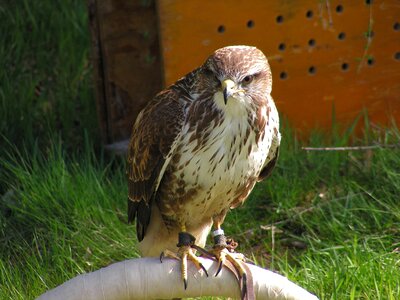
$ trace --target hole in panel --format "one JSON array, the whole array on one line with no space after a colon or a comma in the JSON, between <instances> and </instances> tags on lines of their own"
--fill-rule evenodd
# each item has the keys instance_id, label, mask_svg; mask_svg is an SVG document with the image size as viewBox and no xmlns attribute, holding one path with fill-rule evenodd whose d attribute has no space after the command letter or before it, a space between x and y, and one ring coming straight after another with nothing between
<instances>
[{"instance_id":1,"label":"hole in panel","mask_svg":"<svg viewBox=\"0 0 400 300\"><path fill-rule=\"evenodd\" d=\"M343 11L343 6L341 5L337 5L336 8L336 12L338 13L342 13Z\"/></svg>"},{"instance_id":2,"label":"hole in panel","mask_svg":"<svg viewBox=\"0 0 400 300\"><path fill-rule=\"evenodd\" d=\"M346 36L345 32L340 32L338 35L338 39L340 40L344 40L346 37Z\"/></svg>"},{"instance_id":3,"label":"hole in panel","mask_svg":"<svg viewBox=\"0 0 400 300\"><path fill-rule=\"evenodd\" d=\"M253 28L254 26L254 21L253 20L249 20L247 23L247 27L249 28Z\"/></svg>"},{"instance_id":4,"label":"hole in panel","mask_svg":"<svg viewBox=\"0 0 400 300\"><path fill-rule=\"evenodd\" d=\"M394 56L395 59L400 61L400 52L396 52Z\"/></svg>"},{"instance_id":5,"label":"hole in panel","mask_svg":"<svg viewBox=\"0 0 400 300\"><path fill-rule=\"evenodd\" d=\"M283 51L287 48L286 47L285 43L281 43L278 45L278 49L281 51Z\"/></svg>"},{"instance_id":6,"label":"hole in panel","mask_svg":"<svg viewBox=\"0 0 400 300\"><path fill-rule=\"evenodd\" d=\"M314 66L310 66L308 70L308 72L310 75L314 75L316 72L316 68Z\"/></svg>"},{"instance_id":7,"label":"hole in panel","mask_svg":"<svg viewBox=\"0 0 400 300\"><path fill-rule=\"evenodd\" d=\"M316 43L317 42L313 39L311 39L308 41L308 45L311 47L314 47Z\"/></svg>"},{"instance_id":8,"label":"hole in panel","mask_svg":"<svg viewBox=\"0 0 400 300\"><path fill-rule=\"evenodd\" d=\"M375 59L372 57L371 57L367 59L367 63L370 67L371 66L375 63Z\"/></svg>"},{"instance_id":9,"label":"hole in panel","mask_svg":"<svg viewBox=\"0 0 400 300\"><path fill-rule=\"evenodd\" d=\"M400 29L400 23L399 22L395 22L397 23L394 23L393 28L395 31L399 31Z\"/></svg>"},{"instance_id":10,"label":"hole in panel","mask_svg":"<svg viewBox=\"0 0 400 300\"><path fill-rule=\"evenodd\" d=\"M347 71L349 68L349 64L348 63L344 63L341 65L341 69L344 71Z\"/></svg>"},{"instance_id":11,"label":"hole in panel","mask_svg":"<svg viewBox=\"0 0 400 300\"><path fill-rule=\"evenodd\" d=\"M306 13L306 17L309 19L311 19L313 16L313 11L312 10L308 10Z\"/></svg>"},{"instance_id":12,"label":"hole in panel","mask_svg":"<svg viewBox=\"0 0 400 300\"><path fill-rule=\"evenodd\" d=\"M280 73L280 79L284 80L287 79L288 76L286 72L285 73L284 71Z\"/></svg>"},{"instance_id":13,"label":"hole in panel","mask_svg":"<svg viewBox=\"0 0 400 300\"><path fill-rule=\"evenodd\" d=\"M223 33L225 30L225 26L224 25L220 25L217 29L217 30L219 33Z\"/></svg>"},{"instance_id":14,"label":"hole in panel","mask_svg":"<svg viewBox=\"0 0 400 300\"><path fill-rule=\"evenodd\" d=\"M278 23L282 23L284 19L282 15L278 15L276 18L276 22Z\"/></svg>"}]
</instances>

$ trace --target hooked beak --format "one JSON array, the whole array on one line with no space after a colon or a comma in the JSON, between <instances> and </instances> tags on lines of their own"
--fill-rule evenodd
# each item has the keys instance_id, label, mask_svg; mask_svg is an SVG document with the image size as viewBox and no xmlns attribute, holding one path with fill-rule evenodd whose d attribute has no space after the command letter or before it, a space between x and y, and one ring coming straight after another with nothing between
<instances>
[{"instance_id":1,"label":"hooked beak","mask_svg":"<svg viewBox=\"0 0 400 300\"><path fill-rule=\"evenodd\" d=\"M234 92L235 84L232 80L228 79L222 81L223 94L225 106L227 103L227 101L229 97L231 97Z\"/></svg>"}]
</instances>

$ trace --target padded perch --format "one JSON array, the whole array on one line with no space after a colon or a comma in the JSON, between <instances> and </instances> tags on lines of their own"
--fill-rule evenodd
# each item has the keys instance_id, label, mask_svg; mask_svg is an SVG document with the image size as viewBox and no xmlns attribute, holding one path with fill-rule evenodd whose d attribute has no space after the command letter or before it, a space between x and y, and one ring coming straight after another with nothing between
<instances>
[{"instance_id":1,"label":"padded perch","mask_svg":"<svg viewBox=\"0 0 400 300\"><path fill-rule=\"evenodd\" d=\"M142 258L128 260L110 265L94 272L80 275L49 291L40 296L37 300L86 299L164 299L206 296L214 296L240 298L239 286L233 274L225 268L217 277L211 276L207 278L203 271L199 271L190 263L188 267L188 289L184 290L180 276L180 263L173 259L165 259L161 264L158 258ZM318 298L292 282L280 275L253 265L248 265L253 275L254 286L256 299L281 300L317 300ZM211 260L203 258L198 258L210 274L215 274L218 264Z\"/></svg>"}]
</instances>

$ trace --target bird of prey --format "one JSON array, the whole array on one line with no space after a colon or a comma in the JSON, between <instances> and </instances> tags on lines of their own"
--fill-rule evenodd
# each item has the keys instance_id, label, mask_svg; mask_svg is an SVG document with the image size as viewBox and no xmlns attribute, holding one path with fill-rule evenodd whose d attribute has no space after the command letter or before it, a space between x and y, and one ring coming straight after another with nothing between
<instances>
[{"instance_id":1,"label":"bird of prey","mask_svg":"<svg viewBox=\"0 0 400 300\"><path fill-rule=\"evenodd\" d=\"M133 127L128 153L128 167L127 171L129 188L128 203L128 222L136 221L136 225L139 248L143 256L157 256L163 253L181 260L182 273L185 289L187 285L187 259L193 261L196 266L205 270L195 255L194 246L204 247L210 230L214 225L213 235L215 244L213 252L219 262L219 272L226 261L232 262L244 279L246 271L241 267L240 256L227 251L224 232L221 227L228 211L240 205L245 201L257 182L269 176L277 161L280 143L279 116L271 94L272 79L269 64L264 54L257 47L243 46L229 46L217 50L200 66L155 96L139 114Z\"/></svg>"}]
</instances>

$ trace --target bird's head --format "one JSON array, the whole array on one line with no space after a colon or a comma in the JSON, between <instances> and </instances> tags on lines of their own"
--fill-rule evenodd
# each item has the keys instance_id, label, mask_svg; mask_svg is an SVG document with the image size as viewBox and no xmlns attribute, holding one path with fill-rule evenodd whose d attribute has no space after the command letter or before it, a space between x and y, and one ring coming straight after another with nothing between
<instances>
[{"instance_id":1,"label":"bird's head","mask_svg":"<svg viewBox=\"0 0 400 300\"><path fill-rule=\"evenodd\" d=\"M272 81L270 68L267 59L263 53L255 47L247 46L229 46L216 50L206 61L201 68L203 77L209 87L212 87L214 93L222 93L225 106L232 98L242 102L248 102L254 99L265 98L266 95L271 93L271 89Z\"/></svg>"}]
</instances>

